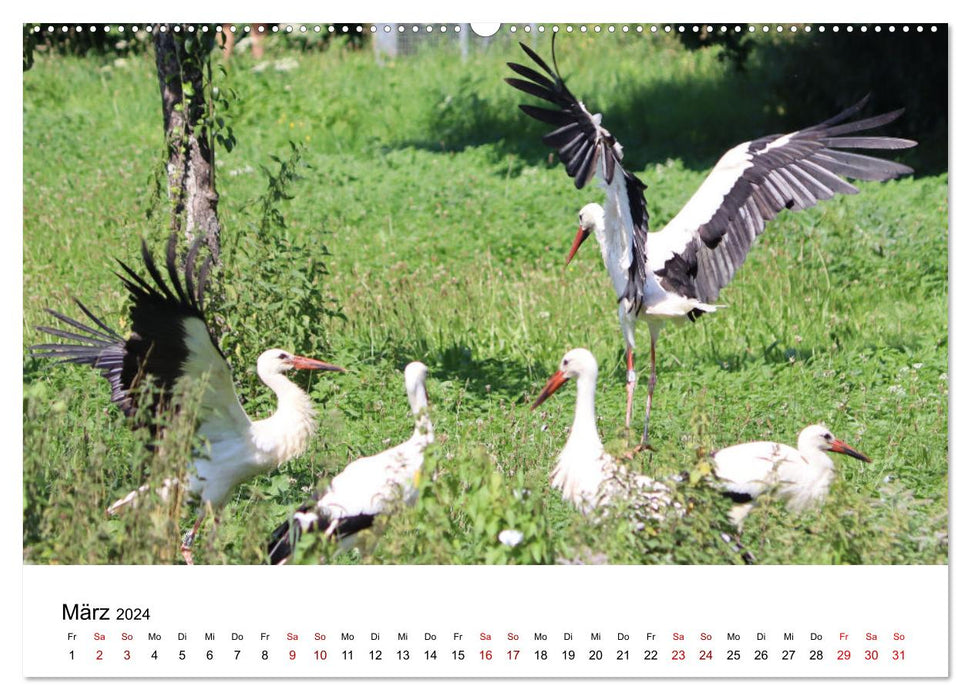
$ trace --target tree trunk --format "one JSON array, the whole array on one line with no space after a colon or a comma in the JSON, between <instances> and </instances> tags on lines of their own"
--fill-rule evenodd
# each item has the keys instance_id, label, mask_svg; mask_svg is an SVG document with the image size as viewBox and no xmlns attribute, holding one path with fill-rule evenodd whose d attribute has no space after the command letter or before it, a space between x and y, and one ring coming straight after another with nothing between
<instances>
[{"instance_id":1,"label":"tree trunk","mask_svg":"<svg viewBox=\"0 0 971 700\"><path fill-rule=\"evenodd\" d=\"M161 92L164 127L168 152L167 165L168 193L171 209L171 230L183 233L190 242L197 236L204 236L215 263L219 263L219 248L220 228L217 212L218 195L215 188L215 165L211 139L205 124L206 96L203 68L208 59L201 49L202 44L194 36L196 51L187 51L185 26L178 34L172 31L174 25L167 25L165 31L156 31L154 38L157 70Z\"/></svg>"}]
</instances>

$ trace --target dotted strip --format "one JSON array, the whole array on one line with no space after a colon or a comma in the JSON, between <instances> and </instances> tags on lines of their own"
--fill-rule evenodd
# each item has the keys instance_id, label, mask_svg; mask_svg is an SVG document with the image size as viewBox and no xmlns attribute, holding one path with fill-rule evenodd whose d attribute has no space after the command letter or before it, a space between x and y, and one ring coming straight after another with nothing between
<instances>
[{"instance_id":1,"label":"dotted strip","mask_svg":"<svg viewBox=\"0 0 971 700\"><path fill-rule=\"evenodd\" d=\"M513 24L504 26L505 31L514 34L521 31L528 34L534 31L540 33L560 31L586 33L695 33L755 33L840 32L881 33L938 31L938 25L767 25L672 25L668 24L634 25L584 25L517 25ZM247 33L253 31L279 33L372 33L433 33L462 32L467 25L421 25L417 24L375 25L299 25L227 25L227 29L233 33L240 31ZM193 33L197 28L193 25L183 26L162 24L141 26L109 25L46 25L47 33L74 31L78 33L116 30L122 33L154 32ZM210 25L202 25L197 29L204 33L211 30ZM45 29L45 25L37 25L32 29L36 33ZM219 25L213 30L222 32L223 26Z\"/></svg>"}]
</instances>

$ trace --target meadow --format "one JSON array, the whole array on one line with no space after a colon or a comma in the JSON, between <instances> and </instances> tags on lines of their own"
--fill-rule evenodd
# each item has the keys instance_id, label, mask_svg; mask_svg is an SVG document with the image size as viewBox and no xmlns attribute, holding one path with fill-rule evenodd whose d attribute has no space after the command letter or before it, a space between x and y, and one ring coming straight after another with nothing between
<instances>
[{"instance_id":1,"label":"meadow","mask_svg":"<svg viewBox=\"0 0 971 700\"><path fill-rule=\"evenodd\" d=\"M637 513L624 512L592 524L549 487L549 474L572 422L575 389L567 387L535 412L528 407L567 349L586 346L600 362L597 410L601 437L615 456L639 438L646 390L647 330L638 333L640 381L631 436L624 433L624 356L612 290L595 245L590 244L564 269L579 207L602 196L595 188L577 191L539 139L544 129L515 108L522 96L501 81L523 54L507 36L461 59L451 46L431 46L412 55L377 62L369 47L355 51L336 41L321 51L303 52L270 41L261 63L241 51L217 73L238 145L216 159L224 260L209 304L247 412L261 418L273 410L273 396L255 377L255 358L267 347L281 347L348 367L348 374L299 377L319 407L320 429L306 455L240 487L214 528L210 520L196 544L197 563L261 564L269 532L348 462L406 439L413 429L400 370L413 359L428 364L430 410L436 433L416 507L392 512L356 552L340 553L320 538L304 538L297 562L384 563L905 564L948 562L948 175L934 170L889 183L856 183L861 191L773 221L719 301L725 307L699 321L665 329L659 344L651 451L635 455L628 467L666 481L689 510L685 516L636 528ZM127 306L114 258L137 263L140 236L159 251L167 237L160 100L153 56L150 52L122 58L39 55L24 76L23 556L28 563L179 563L178 534L192 524L192 513L149 499L130 515L108 519L104 507L139 484L172 473L192 448L185 419L175 422L164 457L152 456L108 399L107 384L90 368L54 365L31 358L28 347L45 339L34 327L50 323L45 307L71 312L75 296L123 331ZM570 86L626 146L626 164L645 181L653 229L673 217L723 151L739 142L774 131L778 121L760 91L760 65L737 74L710 49L688 51L667 37L563 36L556 51ZM794 443L801 428L819 421L873 459L872 464L837 458L838 478L824 506L796 516L774 501L754 509L734 547L720 536L733 530L710 474L709 451L749 439ZM496 539L504 528L522 531L523 543L510 548ZM833 116L816 112L804 124ZM548 56L546 38L534 46Z\"/></svg>"}]
</instances>

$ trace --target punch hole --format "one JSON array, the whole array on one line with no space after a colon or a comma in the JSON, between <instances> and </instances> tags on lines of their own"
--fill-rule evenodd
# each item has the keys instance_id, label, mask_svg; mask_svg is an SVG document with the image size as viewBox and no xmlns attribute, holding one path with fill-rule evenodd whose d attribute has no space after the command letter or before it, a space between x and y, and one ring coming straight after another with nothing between
<instances>
[{"instance_id":1,"label":"punch hole","mask_svg":"<svg viewBox=\"0 0 971 700\"><path fill-rule=\"evenodd\" d=\"M483 37L488 37L492 36L498 32L501 26L501 23L471 23L470 26L472 31L477 35Z\"/></svg>"}]
</instances>

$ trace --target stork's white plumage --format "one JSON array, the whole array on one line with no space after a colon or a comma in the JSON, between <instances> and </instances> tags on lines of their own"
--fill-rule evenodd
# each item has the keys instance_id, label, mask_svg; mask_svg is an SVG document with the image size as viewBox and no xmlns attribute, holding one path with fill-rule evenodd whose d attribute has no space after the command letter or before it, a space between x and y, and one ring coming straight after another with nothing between
<instances>
[{"instance_id":1,"label":"stork's white plumage","mask_svg":"<svg viewBox=\"0 0 971 700\"><path fill-rule=\"evenodd\" d=\"M629 475L604 448L596 428L595 401L598 366L595 357L587 349L577 348L566 353L557 372L552 375L532 405L535 409L572 378L576 379L577 395L574 419L568 439L551 474L551 485L562 492L563 498L574 503L584 514L591 515L617 497L635 498L649 517L662 517L665 510L671 503L666 486L643 475Z\"/></svg>"},{"instance_id":2,"label":"stork's white plumage","mask_svg":"<svg viewBox=\"0 0 971 700\"><path fill-rule=\"evenodd\" d=\"M412 362L404 370L406 392L416 425L410 439L378 454L355 460L331 481L325 493L315 502L302 508L273 532L268 549L271 563L284 563L291 553L295 540L303 533L317 531L337 538L341 549L353 548L359 532L371 526L375 517L399 500L411 506L417 497L425 450L434 440L433 428L429 417L426 388L427 367L419 362ZM300 526L293 529L291 522Z\"/></svg>"},{"instance_id":3,"label":"stork's white plumage","mask_svg":"<svg viewBox=\"0 0 971 700\"><path fill-rule=\"evenodd\" d=\"M605 205L591 204L581 209L579 229L568 256L568 263L591 232L595 233L618 300L620 324L627 348L627 398L626 423L629 427L636 376L633 356L636 320L646 319L651 333L650 372L642 445L646 445L656 376L655 346L665 321L691 319L717 308L713 304L722 288L729 283L765 225L784 209L802 210L839 193L854 194L859 191L841 177L881 181L911 173L911 168L894 162L842 150L846 148L869 149L900 149L915 146L914 140L857 135L895 120L903 110L851 122L846 121L861 111L867 99L820 124L789 134L768 136L733 147L720 160L686 205L661 231L648 235L648 215L643 183L622 166L623 148L601 124L601 114L593 114L570 92L557 71L550 68L533 50L521 44L524 51L547 75L521 64L509 63L509 67L525 79L506 78L510 85L556 106L555 110L528 105L519 106L528 115L558 128L543 137L544 143L555 148L578 189L596 177L606 193Z\"/></svg>"},{"instance_id":4,"label":"stork's white plumage","mask_svg":"<svg viewBox=\"0 0 971 700\"><path fill-rule=\"evenodd\" d=\"M835 437L824 424L810 425L799 433L796 449L781 443L765 441L744 443L719 450L714 454L715 472L723 489L735 503L730 512L731 519L738 527L754 505L754 500L769 489L786 501L789 508L798 512L826 498L835 475L834 463L827 452L838 452L869 463L869 458Z\"/></svg>"},{"instance_id":5,"label":"stork's white plumage","mask_svg":"<svg viewBox=\"0 0 971 700\"><path fill-rule=\"evenodd\" d=\"M284 376L293 369L345 371L337 366L276 349L264 351L257 361L258 377L277 395L278 409L267 419L252 421L244 411L235 392L231 370L207 326L203 310L203 298L211 257L196 271L201 236L189 250L181 277L176 262L177 236L169 238L166 260L168 284L143 240L142 257L153 284L119 261L125 275L118 274L130 295L131 334L125 340L78 301L79 308L97 327L92 327L49 309L52 315L78 332L40 326L39 330L72 342L34 345L33 354L98 368L111 385L111 398L128 416L136 416L139 399L144 396L151 400L150 415L170 404L178 388L189 380L200 392L195 432L204 439L204 451L191 462L187 492L202 501L197 520L183 542L182 551L187 563L192 563L191 544L209 506L220 509L238 485L303 453L316 427L313 405L306 393ZM112 514L129 505L148 490L147 484L110 505L107 511ZM170 478L159 489L163 496L171 493L176 485ZM143 394L140 385L147 380L157 390Z\"/></svg>"}]
</instances>

